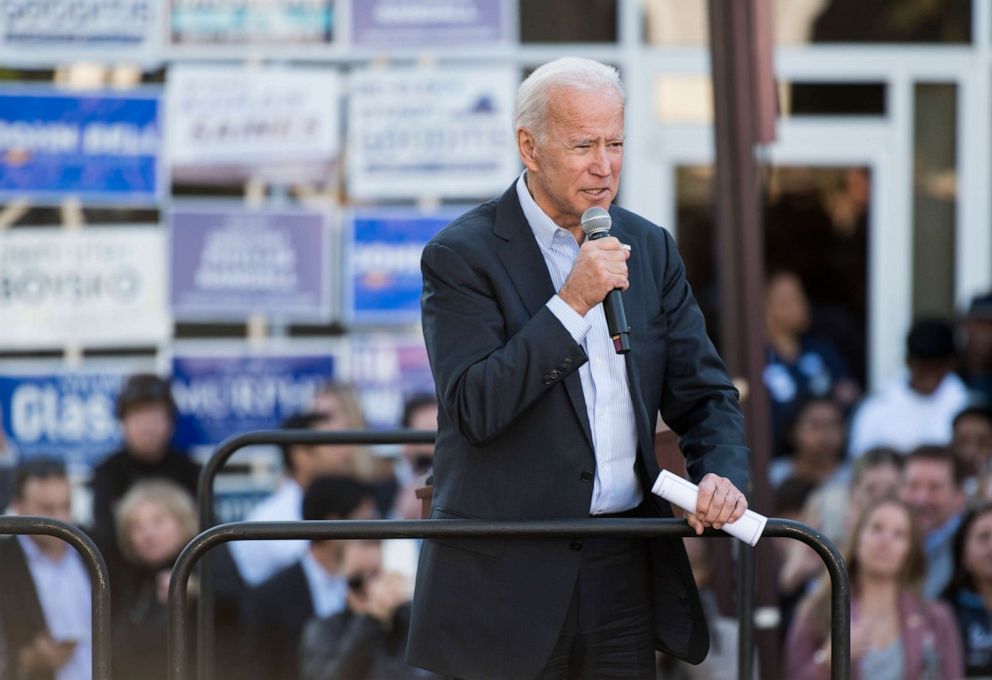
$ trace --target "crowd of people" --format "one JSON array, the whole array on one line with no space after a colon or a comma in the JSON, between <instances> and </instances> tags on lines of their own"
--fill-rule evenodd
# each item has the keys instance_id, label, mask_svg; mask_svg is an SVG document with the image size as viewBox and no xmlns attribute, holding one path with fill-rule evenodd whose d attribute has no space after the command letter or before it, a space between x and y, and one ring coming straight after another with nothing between
<instances>
[{"instance_id":1,"label":"crowd of people","mask_svg":"<svg viewBox=\"0 0 992 680\"><path fill-rule=\"evenodd\" d=\"M810 334L810 308L798 278L788 271L770 275L766 289L768 350L764 378L771 404L775 454L767 473L775 491L774 515L797 519L818 528L843 549L852 586L852 667L857 678L928 678L992 677L992 392L992 294L975 297L961 325L930 317L915 321L906 337L905 374L865 397L831 339ZM811 549L793 540L775 544L781 555L778 584L785 642L784 678L828 678L830 669L829 588L823 565Z\"/></svg>"},{"instance_id":2,"label":"crowd of people","mask_svg":"<svg viewBox=\"0 0 992 680\"><path fill-rule=\"evenodd\" d=\"M403 663L418 545L414 541L237 541L211 552L211 583L217 605L215 659L223 677L335 679L433 677ZM177 412L168 382L153 374L137 374L124 381L116 406L124 443L93 471L93 525L86 528L107 560L110 572L113 677L126 680L166 678L167 591L171 569L180 551L198 531L195 494L200 467L186 454L170 447ZM91 585L86 567L75 550L56 538L40 536L0 537L0 678L69 680L92 677ZM276 488L245 517L253 521L401 518L420 518L420 502L415 493L432 471L433 446L408 445L395 457L382 456L365 447L291 444L282 447L283 474ZM51 517L71 523L71 485L64 463L54 457L32 457L16 466L11 484L10 513ZM361 430L366 427L355 391L346 385L329 384L315 396L310 410L285 419L284 429ZM437 407L433 395L413 395L406 404L402 425L413 429L436 429ZM191 598L208 584L192 584Z\"/></svg>"},{"instance_id":3,"label":"crowd of people","mask_svg":"<svg viewBox=\"0 0 992 680\"><path fill-rule=\"evenodd\" d=\"M935 318L916 321L906 336L906 375L866 396L830 340L809 335L809 309L797 276L783 271L768 277L768 361L764 377L772 405L775 454L767 473L776 493L771 515L798 519L820 529L844 550L852 585L852 660L857 678L950 678L992 676L992 363L992 295L977 298L960 328ZM217 599L216 663L228 672L278 679L384 678L431 677L403 663L418 545L412 541L235 541L213 551L211 584ZM164 678L168 578L179 551L197 532L195 496L199 466L169 445L177 412L166 380L142 373L124 382L117 406L124 444L93 471L93 526L88 528L111 567L114 678ZM76 551L50 536L0 538L0 678L89 678L92 651L89 576ZM292 444L282 447L283 475L277 487L248 514L247 520L420 518L422 505L415 493L431 472L433 447L412 444L391 460L360 446ZM797 541L776 542L785 678L827 678L830 669L829 584L817 555ZM12 475L10 512L70 520L71 483L60 460L36 457L22 462ZM348 386L330 384L317 395L310 409L283 422L288 429L360 430L366 427L356 395ZM733 659L734 622L720 617L715 602L705 599L713 637L723 640L694 677L719 659ZM402 425L414 429L435 429L438 409L433 395L416 395L407 402ZM704 544L691 541L690 556L704 595L709 577Z\"/></svg>"}]
</instances>

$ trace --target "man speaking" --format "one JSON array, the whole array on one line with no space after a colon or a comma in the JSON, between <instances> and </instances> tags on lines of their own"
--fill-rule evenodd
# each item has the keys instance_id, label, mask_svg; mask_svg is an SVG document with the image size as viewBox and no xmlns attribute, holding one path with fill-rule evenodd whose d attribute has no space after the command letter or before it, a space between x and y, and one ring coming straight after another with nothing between
<instances>
[{"instance_id":1,"label":"man speaking","mask_svg":"<svg viewBox=\"0 0 992 680\"><path fill-rule=\"evenodd\" d=\"M586 59L562 58L539 67L519 87L515 108L516 139L525 171L503 195L456 219L423 250L423 328L439 399L439 427L434 468L433 518L530 520L614 517L671 517L669 505L649 492L660 470L653 454L657 414L678 434L690 477L701 486L697 510L687 521L698 531L739 519L747 507L748 458L737 394L709 339L672 238L655 224L611 204L617 195L624 146L624 93L616 69ZM408 649L409 663L459 678L654 678L655 648L696 663L705 657L710 641L681 539L560 539L554 540L438 540L425 542L421 556ZM627 328L612 328L620 305L629 325L629 352L619 345ZM582 222L599 236L609 226L609 237L586 238ZM603 302L615 288L622 292L606 311Z\"/></svg>"}]
</instances>

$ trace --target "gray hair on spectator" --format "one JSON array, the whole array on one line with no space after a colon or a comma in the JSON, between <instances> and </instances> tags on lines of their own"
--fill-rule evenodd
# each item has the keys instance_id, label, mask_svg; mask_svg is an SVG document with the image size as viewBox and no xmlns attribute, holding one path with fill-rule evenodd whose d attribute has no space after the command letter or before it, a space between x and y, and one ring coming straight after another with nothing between
<instances>
[{"instance_id":1,"label":"gray hair on spectator","mask_svg":"<svg viewBox=\"0 0 992 680\"><path fill-rule=\"evenodd\" d=\"M572 89L589 92L612 88L624 99L625 95L623 86L617 69L591 59L576 57L563 57L547 63L534 70L521 84L517 93L514 114L514 130L526 129L539 140L543 139L547 122L549 102L554 92L559 89Z\"/></svg>"}]
</instances>

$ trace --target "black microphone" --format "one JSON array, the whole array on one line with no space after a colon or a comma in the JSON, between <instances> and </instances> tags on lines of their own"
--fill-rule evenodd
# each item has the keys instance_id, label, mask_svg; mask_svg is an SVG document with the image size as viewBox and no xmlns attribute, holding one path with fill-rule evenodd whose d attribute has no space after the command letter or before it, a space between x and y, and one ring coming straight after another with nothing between
<instances>
[{"instance_id":1,"label":"black microphone","mask_svg":"<svg viewBox=\"0 0 992 680\"><path fill-rule=\"evenodd\" d=\"M609 332L617 354L624 354L630 352L630 329L626 317L620 290L615 288L609 292L603 302ZM609 236L612 220L610 214L602 208L593 207L586 210L581 217L581 225L586 238L590 240L594 240Z\"/></svg>"}]
</instances>

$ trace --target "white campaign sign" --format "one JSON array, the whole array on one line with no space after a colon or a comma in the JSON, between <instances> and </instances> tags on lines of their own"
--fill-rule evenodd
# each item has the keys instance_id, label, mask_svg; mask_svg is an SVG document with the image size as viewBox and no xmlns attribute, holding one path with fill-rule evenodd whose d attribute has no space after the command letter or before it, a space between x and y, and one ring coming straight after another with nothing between
<instances>
[{"instance_id":1,"label":"white campaign sign","mask_svg":"<svg viewBox=\"0 0 992 680\"><path fill-rule=\"evenodd\" d=\"M347 143L348 147L348 189L351 196L359 199L402 198L429 196L444 198L485 198L503 191L520 169L512 129L512 107L518 76L512 67L444 68L440 69L361 70L353 72L350 83Z\"/></svg>"},{"instance_id":2,"label":"white campaign sign","mask_svg":"<svg viewBox=\"0 0 992 680\"><path fill-rule=\"evenodd\" d=\"M56 229L20 229L0 233L0 347L24 349L59 347L69 344L104 347L160 343L171 333L171 320L167 312L165 282L166 254L164 233L159 227L129 226L125 227L89 227L76 231Z\"/></svg>"},{"instance_id":3,"label":"white campaign sign","mask_svg":"<svg viewBox=\"0 0 992 680\"><path fill-rule=\"evenodd\" d=\"M181 64L170 69L166 89L169 155L173 166L241 165L250 167L257 164L311 162L330 163L339 153L339 106L340 86L337 74L327 69L246 68L186 65Z\"/></svg>"}]
</instances>

